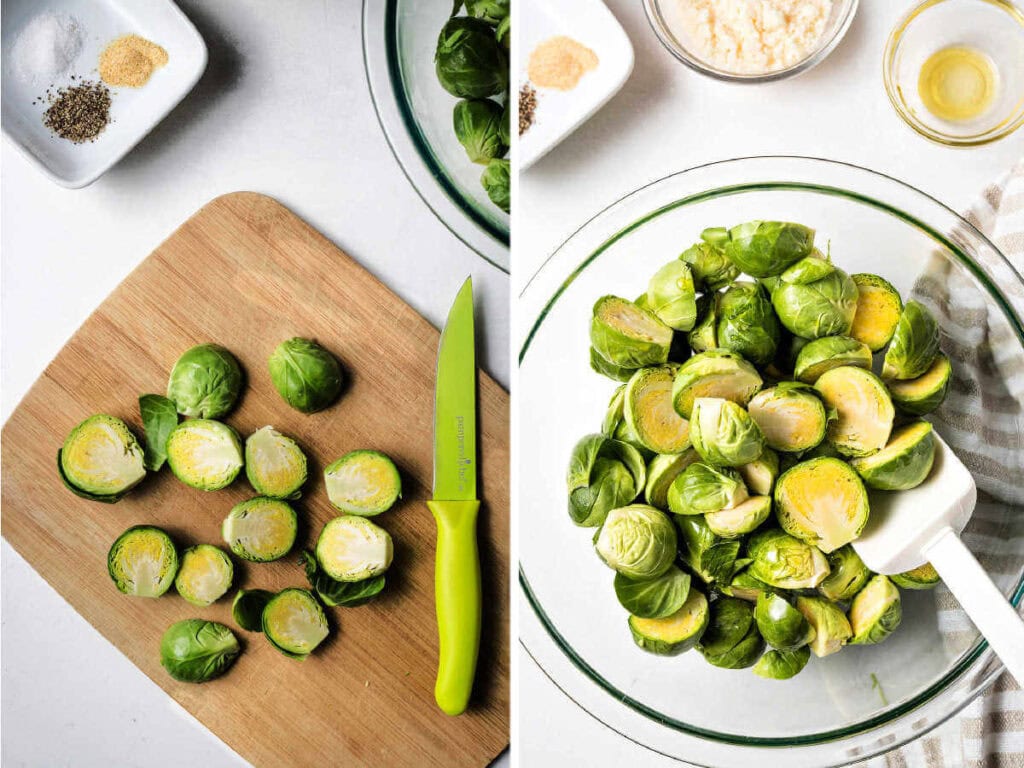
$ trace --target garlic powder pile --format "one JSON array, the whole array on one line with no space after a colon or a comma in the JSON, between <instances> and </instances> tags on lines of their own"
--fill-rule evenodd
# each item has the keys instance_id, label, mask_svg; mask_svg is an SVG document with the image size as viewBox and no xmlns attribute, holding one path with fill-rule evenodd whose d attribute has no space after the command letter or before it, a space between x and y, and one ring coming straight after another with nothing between
<instances>
[{"instance_id":1,"label":"garlic powder pile","mask_svg":"<svg viewBox=\"0 0 1024 768\"><path fill-rule=\"evenodd\" d=\"M832 12L833 0L678 0L685 33L701 57L718 68L741 74L760 74L790 67L805 59L817 46Z\"/></svg>"}]
</instances>

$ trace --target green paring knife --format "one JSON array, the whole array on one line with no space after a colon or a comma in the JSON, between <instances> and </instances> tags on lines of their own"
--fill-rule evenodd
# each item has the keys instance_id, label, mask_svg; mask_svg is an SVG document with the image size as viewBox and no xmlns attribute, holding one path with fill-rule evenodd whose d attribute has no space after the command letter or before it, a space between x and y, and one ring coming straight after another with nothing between
<instances>
[{"instance_id":1,"label":"green paring knife","mask_svg":"<svg viewBox=\"0 0 1024 768\"><path fill-rule=\"evenodd\" d=\"M476 533L476 523L479 504L477 496L476 415L476 374L472 282L468 277L458 292L450 311L439 344L435 398L433 500L426 502L437 523L437 544L435 570L435 590L439 645L439 657L435 696L438 706L448 715L458 715L466 709L472 688L479 648L481 617L480 569Z\"/></svg>"}]
</instances>

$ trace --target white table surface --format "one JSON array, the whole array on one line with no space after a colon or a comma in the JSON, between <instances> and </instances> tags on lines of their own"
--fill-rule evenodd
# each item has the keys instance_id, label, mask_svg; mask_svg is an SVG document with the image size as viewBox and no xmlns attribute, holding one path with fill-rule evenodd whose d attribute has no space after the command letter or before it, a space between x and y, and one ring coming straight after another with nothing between
<instances>
[{"instance_id":1,"label":"white table surface","mask_svg":"<svg viewBox=\"0 0 1024 768\"><path fill-rule=\"evenodd\" d=\"M80 191L63 190L46 180L5 142L2 149L2 233L2 416L4 420L65 341L120 280L195 210L220 193L252 189L276 197L371 270L432 323L440 327L461 280L472 273L477 294L481 365L508 387L508 277L467 249L435 218L408 183L387 146L373 110L362 63L360 4L354 0L216 0L185 0L179 4L199 28L211 52L208 70L194 92L127 158L93 186ZM170 699L82 619L4 542L2 546L2 762L4 766L238 766L246 763Z\"/></svg>"},{"instance_id":2,"label":"white table surface","mask_svg":"<svg viewBox=\"0 0 1024 768\"><path fill-rule=\"evenodd\" d=\"M959 209L968 207L978 192L1024 154L1024 130L999 143L975 150L952 150L932 144L917 136L899 120L884 94L880 63L887 34L901 14L915 3L906 0L863 0L847 37L824 63L797 79L764 86L727 85L697 75L680 64L658 43L637 0L609 0L608 4L632 40L636 55L635 70L620 93L584 126L521 176L512 291L516 296L544 259L586 220L628 192L672 172L714 160L758 154L801 154L851 162L893 175ZM518 658L520 710L518 746L523 766L641 765L653 768L681 765L635 745L595 721L559 692L522 650ZM518 610L530 610L524 599L518 599ZM517 329L530 319L516 316Z\"/></svg>"}]
</instances>

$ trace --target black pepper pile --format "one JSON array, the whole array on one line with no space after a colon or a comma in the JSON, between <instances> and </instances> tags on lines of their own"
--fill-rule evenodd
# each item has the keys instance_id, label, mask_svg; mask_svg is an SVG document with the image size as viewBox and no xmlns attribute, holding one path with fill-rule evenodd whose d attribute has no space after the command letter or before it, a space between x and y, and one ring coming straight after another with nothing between
<instances>
[{"instance_id":1,"label":"black pepper pile","mask_svg":"<svg viewBox=\"0 0 1024 768\"><path fill-rule=\"evenodd\" d=\"M47 92L45 99L49 105L43 116L44 125L58 136L78 144L94 141L110 122L111 92L106 86L98 82L83 80L74 85Z\"/></svg>"},{"instance_id":2,"label":"black pepper pile","mask_svg":"<svg viewBox=\"0 0 1024 768\"><path fill-rule=\"evenodd\" d=\"M521 137L529 128L533 124L537 102L535 89L528 84L526 84L521 87L519 94L519 112L518 132Z\"/></svg>"}]
</instances>

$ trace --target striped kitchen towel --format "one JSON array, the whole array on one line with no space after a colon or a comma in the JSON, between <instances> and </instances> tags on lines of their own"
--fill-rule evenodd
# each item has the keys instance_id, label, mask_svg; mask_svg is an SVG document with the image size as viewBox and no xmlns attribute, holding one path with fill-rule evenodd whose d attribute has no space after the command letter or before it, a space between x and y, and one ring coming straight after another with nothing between
<instances>
[{"instance_id":1,"label":"striped kitchen towel","mask_svg":"<svg viewBox=\"0 0 1024 768\"><path fill-rule=\"evenodd\" d=\"M1020 343L1003 315L977 285L940 256L914 287L915 297L934 311L942 327L942 348L954 363L948 398L932 421L975 476L979 490L978 506L962 538L999 586L1007 589L1020 567L1020 554L1024 549L1024 390L1024 362L1019 355ZM860 764L866 768L1024 768L1024 691L1006 674L949 722L904 747ZM1020 317L1024 319L1024 291L1019 286L1024 270L1024 159L1003 178L988 188L966 218L992 241L1009 262L990 257L981 265ZM977 633L950 593L941 584L936 590L940 628L951 653L958 654L972 645ZM1009 525L1000 521L1007 504L1021 507L1019 521ZM954 241L963 233L952 232Z\"/></svg>"}]
</instances>

